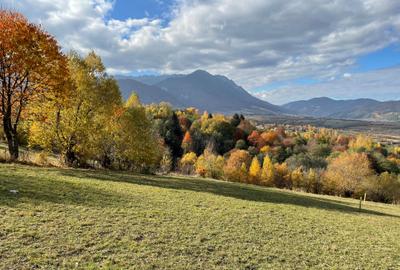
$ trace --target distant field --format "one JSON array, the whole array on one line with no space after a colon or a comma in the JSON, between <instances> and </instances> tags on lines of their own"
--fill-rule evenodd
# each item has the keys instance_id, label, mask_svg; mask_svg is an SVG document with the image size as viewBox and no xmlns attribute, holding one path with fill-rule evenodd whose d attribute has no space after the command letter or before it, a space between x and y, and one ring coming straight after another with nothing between
<instances>
[{"instance_id":1,"label":"distant field","mask_svg":"<svg viewBox=\"0 0 400 270\"><path fill-rule=\"evenodd\" d=\"M64 169L46 169L17 165L0 164L0 269L115 269L323 269L400 269L400 207L367 202L362 212L358 212L358 200L312 195L225 182L193 178L147 176L119 173ZM19 190L18 194L11 194L12 189Z\"/></svg>"},{"instance_id":2,"label":"distant field","mask_svg":"<svg viewBox=\"0 0 400 270\"><path fill-rule=\"evenodd\" d=\"M295 125L293 126L310 125L317 127L322 127L336 129L342 132L353 133L361 133L366 134L372 137L376 140L380 142L398 145L400 145L400 122L366 121L368 120L354 120L338 119L305 117L299 116L287 116L283 115L271 116L255 116L249 116L249 118L254 120L260 124Z\"/></svg>"}]
</instances>

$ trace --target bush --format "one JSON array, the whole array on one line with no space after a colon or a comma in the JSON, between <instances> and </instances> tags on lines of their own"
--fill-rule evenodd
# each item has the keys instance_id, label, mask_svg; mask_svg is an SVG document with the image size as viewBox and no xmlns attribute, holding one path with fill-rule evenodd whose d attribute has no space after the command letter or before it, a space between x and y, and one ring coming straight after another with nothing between
<instances>
[{"instance_id":1,"label":"bush","mask_svg":"<svg viewBox=\"0 0 400 270\"><path fill-rule=\"evenodd\" d=\"M359 195L363 181L374 175L369 159L365 153L349 153L345 152L330 162L324 175L323 184L323 188L326 193L339 195L350 196Z\"/></svg>"},{"instance_id":2,"label":"bush","mask_svg":"<svg viewBox=\"0 0 400 270\"><path fill-rule=\"evenodd\" d=\"M251 156L250 155L247 151L243 150L234 150L230 155L223 169L225 179L230 181L234 181L238 182L243 181L243 169L243 163L246 168L247 169L251 160Z\"/></svg>"},{"instance_id":3,"label":"bush","mask_svg":"<svg viewBox=\"0 0 400 270\"><path fill-rule=\"evenodd\" d=\"M242 139L241 139L237 141L235 145L235 148L241 150L243 150L247 148L247 146L246 142Z\"/></svg>"},{"instance_id":4,"label":"bush","mask_svg":"<svg viewBox=\"0 0 400 270\"><path fill-rule=\"evenodd\" d=\"M159 169L162 174L166 174L170 172L172 170L172 166L173 164L171 152L170 153L169 149L166 149L163 154L162 159L161 157Z\"/></svg>"},{"instance_id":5,"label":"bush","mask_svg":"<svg viewBox=\"0 0 400 270\"><path fill-rule=\"evenodd\" d=\"M194 172L195 166L197 159L197 157L195 153L194 152L190 152L186 154L185 154L180 161L180 164L181 172L185 174L193 174Z\"/></svg>"},{"instance_id":6,"label":"bush","mask_svg":"<svg viewBox=\"0 0 400 270\"><path fill-rule=\"evenodd\" d=\"M388 203L396 203L400 202L400 180L397 175L388 173L389 172L385 172L377 176L369 177L363 185L363 191L367 194L367 198L370 200Z\"/></svg>"},{"instance_id":7,"label":"bush","mask_svg":"<svg viewBox=\"0 0 400 270\"><path fill-rule=\"evenodd\" d=\"M203 155L199 156L195 164L195 169L197 174L203 177L215 178L216 179L221 179L223 175L224 158L222 156L218 156L214 154L207 150L206 150Z\"/></svg>"},{"instance_id":8,"label":"bush","mask_svg":"<svg viewBox=\"0 0 400 270\"><path fill-rule=\"evenodd\" d=\"M327 164L326 160L324 158L316 156L312 156L308 154L300 153L302 154L293 155L287 159L285 161L290 169L293 170L299 167L301 167L307 170L312 169L310 168L317 169L321 169L326 168Z\"/></svg>"},{"instance_id":9,"label":"bush","mask_svg":"<svg viewBox=\"0 0 400 270\"><path fill-rule=\"evenodd\" d=\"M41 166L45 166L49 165L48 158L48 156L46 152L43 151L35 154L34 153L34 157L32 162L37 165Z\"/></svg>"}]
</instances>

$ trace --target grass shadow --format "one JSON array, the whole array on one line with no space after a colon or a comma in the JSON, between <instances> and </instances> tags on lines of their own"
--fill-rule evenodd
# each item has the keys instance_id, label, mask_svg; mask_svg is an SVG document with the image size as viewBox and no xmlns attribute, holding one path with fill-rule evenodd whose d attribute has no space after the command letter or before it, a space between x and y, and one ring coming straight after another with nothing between
<instances>
[{"instance_id":1,"label":"grass shadow","mask_svg":"<svg viewBox=\"0 0 400 270\"><path fill-rule=\"evenodd\" d=\"M213 180L201 179L189 177L181 178L182 177L167 176L132 175L125 173L106 171L101 171L62 170L63 175L81 178L88 178L107 181L122 182L178 190L187 190L197 192L205 192L217 195L251 201L281 204L289 204L298 206L315 208L332 211L338 211L346 213L360 213L383 216L395 217L400 218L400 216L394 215L366 209L359 210L358 208L350 205L346 202L341 202L337 200L332 200L293 193L277 189L267 188L250 185Z\"/></svg>"},{"instance_id":2,"label":"grass shadow","mask_svg":"<svg viewBox=\"0 0 400 270\"><path fill-rule=\"evenodd\" d=\"M58 178L46 178L45 181L39 173L38 176L15 174L5 171L0 171L0 205L4 205L13 207L20 203L39 204L43 202L47 202L56 204L71 205L84 205L92 207L103 207L116 205L126 200L126 198L99 188L90 183L79 183ZM10 193L10 190L18 190L17 194ZM43 169L28 167L32 170L45 170ZM48 171L60 170L58 169L45 169Z\"/></svg>"}]
</instances>

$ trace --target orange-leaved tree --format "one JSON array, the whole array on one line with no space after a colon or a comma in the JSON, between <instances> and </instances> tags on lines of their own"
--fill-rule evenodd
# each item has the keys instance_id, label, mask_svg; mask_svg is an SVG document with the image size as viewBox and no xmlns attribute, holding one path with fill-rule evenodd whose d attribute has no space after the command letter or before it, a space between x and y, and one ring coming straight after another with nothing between
<instances>
[{"instance_id":1,"label":"orange-leaved tree","mask_svg":"<svg viewBox=\"0 0 400 270\"><path fill-rule=\"evenodd\" d=\"M30 23L24 16L19 13L5 10L0 10L0 113L4 131L7 141L11 160L17 160L19 155L18 131L19 125L24 115L27 105L40 94L49 91L59 89L66 74L66 60L61 52L56 40L37 25Z\"/></svg>"}]
</instances>

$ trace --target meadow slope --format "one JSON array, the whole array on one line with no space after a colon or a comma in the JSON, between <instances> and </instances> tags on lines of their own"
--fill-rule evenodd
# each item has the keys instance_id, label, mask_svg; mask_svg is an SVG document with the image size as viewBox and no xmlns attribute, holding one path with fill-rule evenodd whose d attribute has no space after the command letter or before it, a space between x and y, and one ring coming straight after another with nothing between
<instances>
[{"instance_id":1,"label":"meadow slope","mask_svg":"<svg viewBox=\"0 0 400 270\"><path fill-rule=\"evenodd\" d=\"M226 182L194 178L135 175L123 173L51 168L47 169L18 165L0 164L0 269L230 269L400 269L400 207L396 206L367 202L362 212L358 212L358 201L334 197L313 195ZM19 194L12 194L9 190L18 190Z\"/></svg>"}]
</instances>

